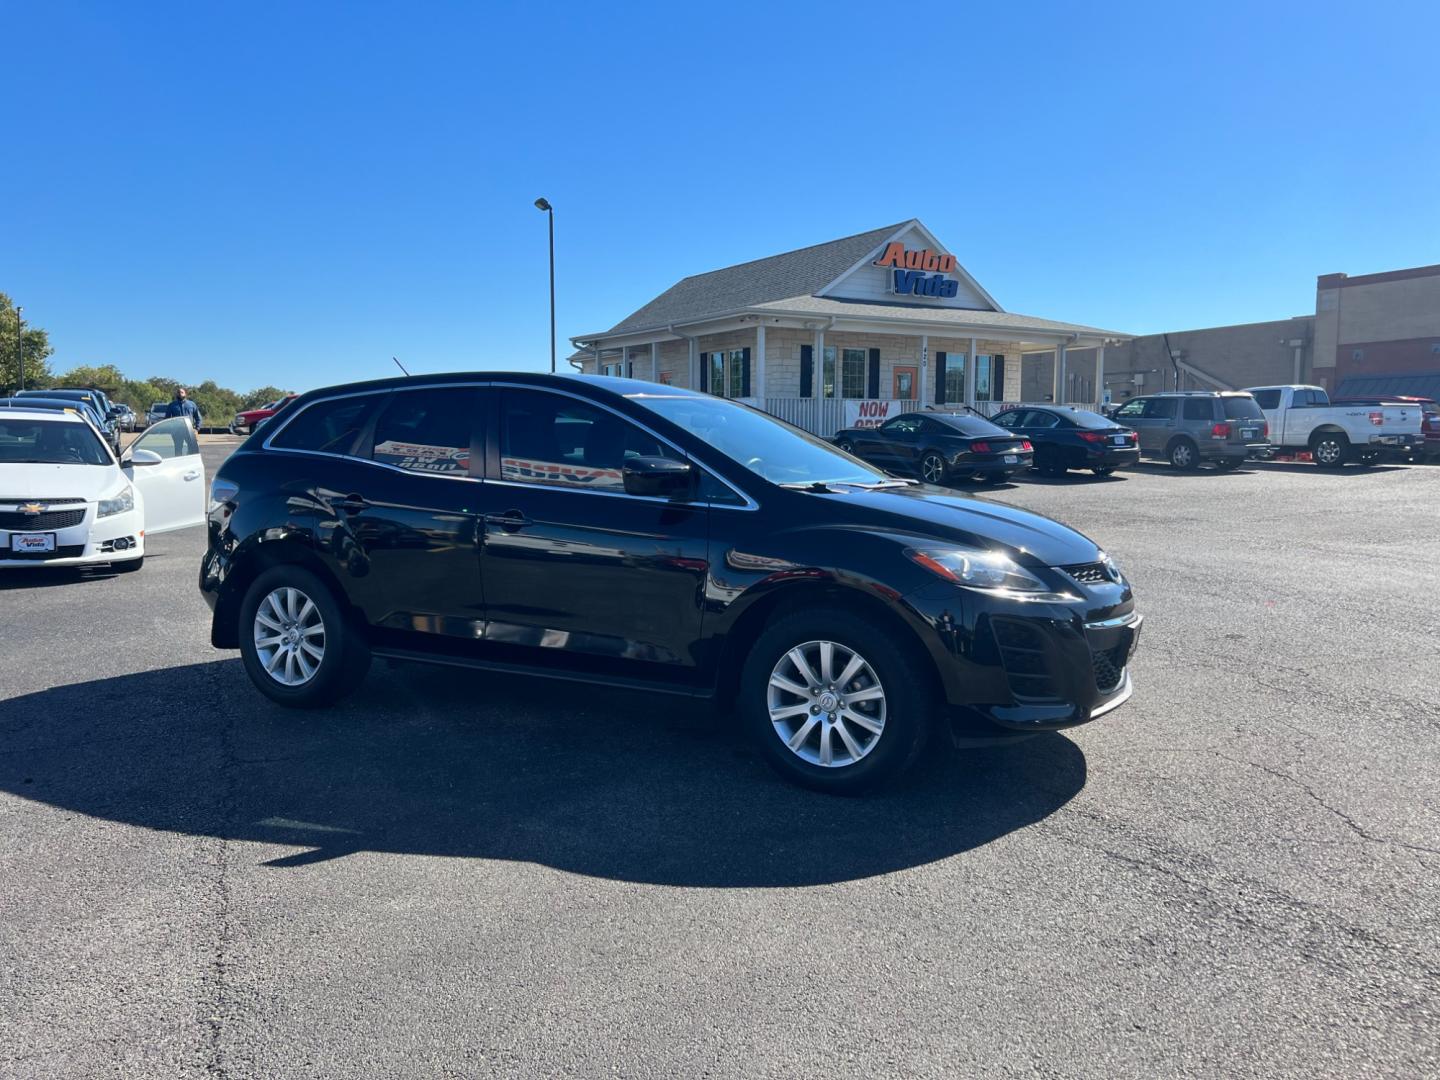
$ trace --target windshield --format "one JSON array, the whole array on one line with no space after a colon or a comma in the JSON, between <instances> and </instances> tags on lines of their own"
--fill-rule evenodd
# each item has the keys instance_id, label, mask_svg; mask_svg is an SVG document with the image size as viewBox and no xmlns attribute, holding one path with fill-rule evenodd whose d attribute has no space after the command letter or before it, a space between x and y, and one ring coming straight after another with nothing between
<instances>
[{"instance_id":1,"label":"windshield","mask_svg":"<svg viewBox=\"0 0 1440 1080\"><path fill-rule=\"evenodd\" d=\"M1254 398L1247 396L1227 396L1222 398L1225 415L1228 419L1263 419L1264 415Z\"/></svg>"},{"instance_id":2,"label":"windshield","mask_svg":"<svg viewBox=\"0 0 1440 1080\"><path fill-rule=\"evenodd\" d=\"M885 473L845 454L819 438L761 412L723 399L692 396L637 396L630 399L669 420L763 478L777 484L853 483L872 484L887 481Z\"/></svg>"},{"instance_id":3,"label":"windshield","mask_svg":"<svg viewBox=\"0 0 1440 1080\"><path fill-rule=\"evenodd\" d=\"M86 425L80 422L0 416L0 464L62 464L105 465L111 462L103 445Z\"/></svg>"}]
</instances>

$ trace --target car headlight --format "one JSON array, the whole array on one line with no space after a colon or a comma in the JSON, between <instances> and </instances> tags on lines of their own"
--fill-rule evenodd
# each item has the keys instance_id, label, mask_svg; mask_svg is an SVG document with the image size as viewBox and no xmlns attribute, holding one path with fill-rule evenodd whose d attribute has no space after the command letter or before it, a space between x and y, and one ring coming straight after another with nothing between
<instances>
[{"instance_id":1,"label":"car headlight","mask_svg":"<svg viewBox=\"0 0 1440 1080\"><path fill-rule=\"evenodd\" d=\"M951 545L926 546L906 549L906 555L913 561L940 577L960 586L1021 601L1068 602L1078 599L1074 594L1058 592L1002 552Z\"/></svg>"},{"instance_id":2,"label":"car headlight","mask_svg":"<svg viewBox=\"0 0 1440 1080\"><path fill-rule=\"evenodd\" d=\"M134 510L134 504L133 485L128 485L114 498L99 500L97 516L101 518Z\"/></svg>"},{"instance_id":3,"label":"car headlight","mask_svg":"<svg viewBox=\"0 0 1440 1080\"><path fill-rule=\"evenodd\" d=\"M1099 554L1099 560L1106 569L1114 583L1123 585L1127 584L1126 580L1117 563L1110 555L1102 550Z\"/></svg>"}]
</instances>

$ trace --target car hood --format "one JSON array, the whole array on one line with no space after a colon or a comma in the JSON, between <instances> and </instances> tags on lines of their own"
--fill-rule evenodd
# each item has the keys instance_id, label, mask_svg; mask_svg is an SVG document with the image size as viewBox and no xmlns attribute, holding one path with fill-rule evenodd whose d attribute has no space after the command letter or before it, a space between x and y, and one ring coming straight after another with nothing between
<instances>
[{"instance_id":1,"label":"car hood","mask_svg":"<svg viewBox=\"0 0 1440 1080\"><path fill-rule=\"evenodd\" d=\"M1094 542L1077 531L1048 517L1001 503L944 492L937 488L920 485L846 494L818 495L853 507L869 526L985 547L1003 546L1022 558L1026 555L1047 566L1071 565L1096 561L1100 550Z\"/></svg>"},{"instance_id":2,"label":"car hood","mask_svg":"<svg viewBox=\"0 0 1440 1080\"><path fill-rule=\"evenodd\" d=\"M93 501L109 496L124 484L125 479L118 467L112 464L101 466L65 464L0 464L0 501L39 499L69 499Z\"/></svg>"}]
</instances>

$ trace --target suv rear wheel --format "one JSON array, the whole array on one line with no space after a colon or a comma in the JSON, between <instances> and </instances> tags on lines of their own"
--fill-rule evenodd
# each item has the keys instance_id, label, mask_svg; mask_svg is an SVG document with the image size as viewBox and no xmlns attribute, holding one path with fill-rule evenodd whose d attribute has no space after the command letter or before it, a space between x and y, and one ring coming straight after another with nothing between
<instances>
[{"instance_id":1,"label":"suv rear wheel","mask_svg":"<svg viewBox=\"0 0 1440 1080\"><path fill-rule=\"evenodd\" d=\"M847 610L818 608L783 616L770 625L754 643L742 673L738 707L742 722L769 764L788 780L825 792L852 796L892 782L905 772L923 746L936 713L937 701L928 672L885 630Z\"/></svg>"},{"instance_id":2,"label":"suv rear wheel","mask_svg":"<svg viewBox=\"0 0 1440 1080\"><path fill-rule=\"evenodd\" d=\"M362 682L370 662L369 648L350 622L328 586L318 576L301 566L281 565L263 572L250 586L241 605L239 635L243 663L254 685L268 697L286 707L307 708L334 703Z\"/></svg>"}]
</instances>

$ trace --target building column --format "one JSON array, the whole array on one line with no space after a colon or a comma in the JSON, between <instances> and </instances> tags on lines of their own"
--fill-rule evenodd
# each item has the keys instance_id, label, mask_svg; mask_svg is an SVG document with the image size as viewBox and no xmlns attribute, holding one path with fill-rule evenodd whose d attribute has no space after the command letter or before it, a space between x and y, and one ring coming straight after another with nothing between
<instances>
[{"instance_id":1,"label":"building column","mask_svg":"<svg viewBox=\"0 0 1440 1080\"><path fill-rule=\"evenodd\" d=\"M765 327L763 323L757 323L755 359L752 375L754 380L751 395L763 403L766 397L766 346Z\"/></svg>"},{"instance_id":2,"label":"building column","mask_svg":"<svg viewBox=\"0 0 1440 1080\"><path fill-rule=\"evenodd\" d=\"M627 345L622 347L621 354L621 364L620 377L624 378L629 377L630 369L630 355L629 346Z\"/></svg>"},{"instance_id":3,"label":"building column","mask_svg":"<svg viewBox=\"0 0 1440 1080\"><path fill-rule=\"evenodd\" d=\"M698 391L700 387L700 369L698 341L695 337L687 337L688 347L688 362L690 374L689 376L690 388Z\"/></svg>"},{"instance_id":4,"label":"building column","mask_svg":"<svg viewBox=\"0 0 1440 1080\"><path fill-rule=\"evenodd\" d=\"M824 329L816 329L814 336L812 365L813 391L813 398L823 398L824 394Z\"/></svg>"},{"instance_id":5,"label":"building column","mask_svg":"<svg viewBox=\"0 0 1440 1080\"><path fill-rule=\"evenodd\" d=\"M1059 404L1063 401L1062 392L1064 384L1064 379L1066 360L1066 346L1062 343L1056 344L1053 375L1052 396L1053 403Z\"/></svg>"},{"instance_id":6,"label":"building column","mask_svg":"<svg viewBox=\"0 0 1440 1080\"><path fill-rule=\"evenodd\" d=\"M651 355L651 381L655 383L659 383L659 342L652 342L650 347Z\"/></svg>"},{"instance_id":7,"label":"building column","mask_svg":"<svg viewBox=\"0 0 1440 1080\"><path fill-rule=\"evenodd\" d=\"M976 401L977 371L978 365L976 359L977 339L971 337L969 341L969 353L965 363L964 392L964 404L973 407Z\"/></svg>"},{"instance_id":8,"label":"building column","mask_svg":"<svg viewBox=\"0 0 1440 1080\"><path fill-rule=\"evenodd\" d=\"M916 391L916 408L922 409L926 407L927 388L930 384L930 378L928 373L929 361L928 335L921 335L920 361L918 375L918 385Z\"/></svg>"},{"instance_id":9,"label":"building column","mask_svg":"<svg viewBox=\"0 0 1440 1080\"><path fill-rule=\"evenodd\" d=\"M1105 380L1104 371L1105 359L1105 343L1103 342L1096 347L1095 384L1094 396L1097 406L1104 403Z\"/></svg>"}]
</instances>

